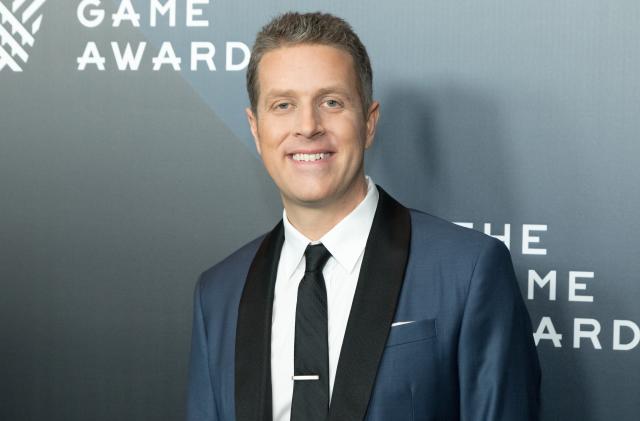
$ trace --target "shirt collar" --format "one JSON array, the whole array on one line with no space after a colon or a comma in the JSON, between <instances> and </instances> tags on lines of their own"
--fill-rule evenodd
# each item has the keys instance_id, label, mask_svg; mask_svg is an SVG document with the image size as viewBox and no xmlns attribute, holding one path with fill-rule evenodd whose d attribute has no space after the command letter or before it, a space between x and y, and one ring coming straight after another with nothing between
<instances>
[{"instance_id":1,"label":"shirt collar","mask_svg":"<svg viewBox=\"0 0 640 421\"><path fill-rule=\"evenodd\" d=\"M365 247L378 203L379 195L377 188L370 177L365 176L367 183L367 193L365 197L352 211L321 238L316 242L312 242L295 228L287 219L286 210L283 210L283 219L285 240L282 251L283 257L280 263L287 280L291 276L302 260L306 248L309 243L321 242L347 273L351 273L355 268L357 262Z\"/></svg>"}]
</instances>

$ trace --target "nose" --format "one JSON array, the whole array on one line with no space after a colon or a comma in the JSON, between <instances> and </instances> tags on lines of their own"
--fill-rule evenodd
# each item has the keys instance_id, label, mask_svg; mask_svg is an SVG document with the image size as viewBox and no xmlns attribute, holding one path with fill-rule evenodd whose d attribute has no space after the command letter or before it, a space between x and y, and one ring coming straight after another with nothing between
<instances>
[{"instance_id":1,"label":"nose","mask_svg":"<svg viewBox=\"0 0 640 421\"><path fill-rule=\"evenodd\" d=\"M318 110L311 106L304 107L300 107L296 120L295 135L303 137L310 139L316 138L324 133L320 114Z\"/></svg>"}]
</instances>

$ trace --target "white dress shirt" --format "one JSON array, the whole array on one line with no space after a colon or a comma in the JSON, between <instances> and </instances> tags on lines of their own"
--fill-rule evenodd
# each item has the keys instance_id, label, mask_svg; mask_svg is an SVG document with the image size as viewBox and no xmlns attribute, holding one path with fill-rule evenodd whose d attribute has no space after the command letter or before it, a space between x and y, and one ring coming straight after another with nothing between
<instances>
[{"instance_id":1,"label":"white dress shirt","mask_svg":"<svg viewBox=\"0 0 640 421\"><path fill-rule=\"evenodd\" d=\"M329 259L323 269L327 295L328 315L329 387L331 397L339 356L360 270L365 247L376 209L379 195L376 186L367 175L367 194L357 207L319 240L314 242L307 238L289 223L285 210L283 212L284 234L285 238L278 266L273 307L271 339L271 373L273 404L273 421L290 421L293 390L295 320L298 286L304 274L305 266L304 252L308 244L321 242L332 255Z\"/></svg>"}]
</instances>

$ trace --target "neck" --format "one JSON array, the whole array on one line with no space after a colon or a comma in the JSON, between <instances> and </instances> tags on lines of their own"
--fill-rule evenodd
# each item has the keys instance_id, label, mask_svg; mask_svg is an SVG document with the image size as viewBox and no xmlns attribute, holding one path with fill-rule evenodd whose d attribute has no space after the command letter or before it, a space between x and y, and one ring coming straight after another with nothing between
<instances>
[{"instance_id":1,"label":"neck","mask_svg":"<svg viewBox=\"0 0 640 421\"><path fill-rule=\"evenodd\" d=\"M329 231L357 207L367 195L367 184L366 180L363 176L360 182L356 185L351 193L343 195L339 200L334 200L331 204L324 206L307 206L295 204L283 199L283 203L286 210L288 220L294 227L306 237L313 241L316 241Z\"/></svg>"}]
</instances>

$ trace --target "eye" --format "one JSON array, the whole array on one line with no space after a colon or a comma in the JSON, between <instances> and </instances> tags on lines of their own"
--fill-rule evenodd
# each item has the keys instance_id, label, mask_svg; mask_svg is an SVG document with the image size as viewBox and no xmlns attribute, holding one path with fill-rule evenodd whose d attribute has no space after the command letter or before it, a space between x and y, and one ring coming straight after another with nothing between
<instances>
[{"instance_id":1,"label":"eye","mask_svg":"<svg viewBox=\"0 0 640 421\"><path fill-rule=\"evenodd\" d=\"M290 108L291 104L287 102L280 102L276 104L274 108L278 110L286 110Z\"/></svg>"},{"instance_id":2,"label":"eye","mask_svg":"<svg viewBox=\"0 0 640 421\"><path fill-rule=\"evenodd\" d=\"M328 108L337 108L341 106L341 103L338 101L334 99L328 99L324 102Z\"/></svg>"}]
</instances>

